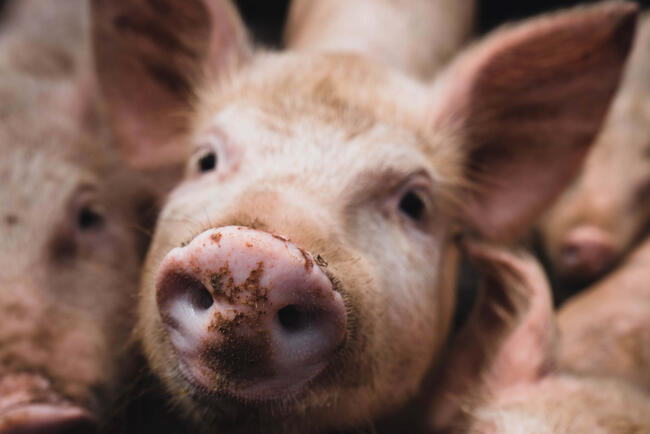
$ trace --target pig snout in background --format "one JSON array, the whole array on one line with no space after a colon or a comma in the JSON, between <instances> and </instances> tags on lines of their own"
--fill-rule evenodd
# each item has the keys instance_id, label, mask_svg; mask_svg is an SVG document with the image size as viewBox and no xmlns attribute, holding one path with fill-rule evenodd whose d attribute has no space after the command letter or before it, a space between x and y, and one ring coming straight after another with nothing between
<instances>
[{"instance_id":1,"label":"pig snout in background","mask_svg":"<svg viewBox=\"0 0 650 434\"><path fill-rule=\"evenodd\" d=\"M451 349L441 382L433 392L437 400L430 417L430 425L434 432L483 433L616 433L645 432L650 428L650 395L633 382L612 372L581 372L576 374L571 365L565 365L560 354L579 342L574 339L564 340L563 335L567 328L560 327L560 334L555 323L551 291L541 265L529 253L512 251L467 239L464 246L482 275L479 299L470 319ZM583 354L588 358L593 354Z\"/></svg>"},{"instance_id":2,"label":"pig snout in background","mask_svg":"<svg viewBox=\"0 0 650 434\"><path fill-rule=\"evenodd\" d=\"M647 234L650 227L650 13L646 12L640 19L638 32L622 83L605 123L579 176L574 183L543 218L539 230L540 240L551 267L551 271L558 281L558 287L578 288L595 280L612 269Z\"/></svg>"},{"instance_id":3,"label":"pig snout in background","mask_svg":"<svg viewBox=\"0 0 650 434\"><path fill-rule=\"evenodd\" d=\"M614 375L650 390L650 307L650 238L646 238L625 260L616 270L582 293L568 300L558 313L558 322L563 339L563 344L560 359L562 364L579 373L590 375Z\"/></svg>"},{"instance_id":4,"label":"pig snout in background","mask_svg":"<svg viewBox=\"0 0 650 434\"><path fill-rule=\"evenodd\" d=\"M627 2L551 15L495 34L460 57L435 85L429 87L358 55L315 52L255 53L234 9L227 1L170 1L164 4L141 1L93 1L94 57L115 140L134 166L154 168L188 154L186 175L168 197L159 219L142 280L138 332L151 371L158 377L171 404L204 432L321 432L362 427L399 410L416 395L446 342L453 308L456 250L452 239L458 227L501 242L523 233L569 180L599 128L617 84L634 31L636 8Z\"/></svg>"},{"instance_id":5,"label":"pig snout in background","mask_svg":"<svg viewBox=\"0 0 650 434\"><path fill-rule=\"evenodd\" d=\"M134 318L132 307L136 298L141 265L148 242L146 217L154 199L139 178L123 169L115 157L108 154L102 145L99 115L85 74L89 71L84 50L87 33L83 24L87 11L83 1L70 0L50 2L20 0L7 3L0 34L0 268L0 433L90 433L107 418L124 368L130 365L126 346Z\"/></svg>"}]
</instances>

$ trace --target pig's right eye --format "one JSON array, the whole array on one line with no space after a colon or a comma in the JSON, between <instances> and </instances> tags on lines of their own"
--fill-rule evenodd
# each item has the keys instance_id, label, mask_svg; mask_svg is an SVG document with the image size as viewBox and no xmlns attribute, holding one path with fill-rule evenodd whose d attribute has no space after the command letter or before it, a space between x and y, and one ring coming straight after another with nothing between
<instances>
[{"instance_id":1,"label":"pig's right eye","mask_svg":"<svg viewBox=\"0 0 650 434\"><path fill-rule=\"evenodd\" d=\"M416 221L421 220L426 210L426 206L425 203L421 197L416 191L410 190L403 195L399 203L399 208L401 212Z\"/></svg>"},{"instance_id":2,"label":"pig's right eye","mask_svg":"<svg viewBox=\"0 0 650 434\"><path fill-rule=\"evenodd\" d=\"M98 228L102 226L104 222L104 218L102 214L96 209L91 206L87 205L82 207L78 212L77 217L77 224L80 229L85 230L90 230Z\"/></svg>"},{"instance_id":3,"label":"pig's right eye","mask_svg":"<svg viewBox=\"0 0 650 434\"><path fill-rule=\"evenodd\" d=\"M200 172L208 172L213 170L216 168L217 160L216 152L212 151L205 154L199 158L198 163L198 168Z\"/></svg>"}]
</instances>

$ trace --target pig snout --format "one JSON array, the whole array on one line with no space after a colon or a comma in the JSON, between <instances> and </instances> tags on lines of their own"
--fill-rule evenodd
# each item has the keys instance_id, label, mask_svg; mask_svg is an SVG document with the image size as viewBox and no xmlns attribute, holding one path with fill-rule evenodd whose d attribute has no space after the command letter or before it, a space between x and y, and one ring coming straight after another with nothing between
<instances>
[{"instance_id":1,"label":"pig snout","mask_svg":"<svg viewBox=\"0 0 650 434\"><path fill-rule=\"evenodd\" d=\"M86 410L68 402L55 393L46 379L34 374L16 374L4 378L0 383L0 434L62 434L87 433L94 432L94 421L92 417Z\"/></svg>"},{"instance_id":2,"label":"pig snout","mask_svg":"<svg viewBox=\"0 0 650 434\"><path fill-rule=\"evenodd\" d=\"M597 277L611 267L617 255L615 241L610 234L595 226L587 225L574 228L567 234L561 245L558 269L559 274L563 277L573 279L589 280Z\"/></svg>"},{"instance_id":3,"label":"pig snout","mask_svg":"<svg viewBox=\"0 0 650 434\"><path fill-rule=\"evenodd\" d=\"M164 258L157 275L157 300L160 313L176 352L181 371L192 381L210 390L220 386L226 379L231 393L242 397L269 398L289 392L295 392L325 369L335 353L342 345L346 332L346 309L342 298L324 272L315 262L311 255L282 237L245 227L229 226L203 232L185 246L173 249Z\"/></svg>"}]
</instances>

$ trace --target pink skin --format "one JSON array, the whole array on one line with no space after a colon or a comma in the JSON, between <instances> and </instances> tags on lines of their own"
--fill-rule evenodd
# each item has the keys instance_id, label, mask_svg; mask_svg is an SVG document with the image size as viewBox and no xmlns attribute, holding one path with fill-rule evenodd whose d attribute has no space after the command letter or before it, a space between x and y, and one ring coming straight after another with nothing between
<instances>
[{"instance_id":1,"label":"pink skin","mask_svg":"<svg viewBox=\"0 0 650 434\"><path fill-rule=\"evenodd\" d=\"M372 425L381 418L402 417L441 360L453 309L457 249L452 240L459 231L505 243L523 233L568 182L596 134L618 81L636 17L633 4L580 9L498 32L463 55L430 87L360 56L331 53L255 53L246 42L240 21L227 1L168 1L98 0L92 2L95 59L100 82L113 123L114 136L134 166L154 168L165 166L162 156L187 155L186 176L166 199L151 245L142 278L137 331L146 359L169 399L198 431L232 433L301 433L344 432ZM276 324L296 322L281 320L287 303L306 313L315 339L296 339ZM310 256L268 233L280 232L328 263L326 275L300 257ZM312 295L286 285L314 278ZM329 275L344 297L337 297L325 279ZM191 235L199 234L189 245L171 252Z\"/></svg>"},{"instance_id":2,"label":"pink skin","mask_svg":"<svg viewBox=\"0 0 650 434\"><path fill-rule=\"evenodd\" d=\"M331 281L310 255L282 237L244 227L227 226L208 230L195 237L188 245L171 250L165 257L159 269L156 286L158 305L183 372L190 380L208 389L216 389L213 370L227 365L237 386L228 388L233 395L249 399L265 399L294 393L325 369L331 354L343 343L346 327L346 310L341 295L335 291ZM244 363L245 367L228 365ZM228 357L237 359L231 363Z\"/></svg>"}]
</instances>

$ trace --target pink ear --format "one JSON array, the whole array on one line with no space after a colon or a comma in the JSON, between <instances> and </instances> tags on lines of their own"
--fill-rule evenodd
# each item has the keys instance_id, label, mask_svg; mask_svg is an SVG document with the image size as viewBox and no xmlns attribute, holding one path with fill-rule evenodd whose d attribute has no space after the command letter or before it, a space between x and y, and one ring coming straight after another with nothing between
<instances>
[{"instance_id":1,"label":"pink ear","mask_svg":"<svg viewBox=\"0 0 650 434\"><path fill-rule=\"evenodd\" d=\"M508 239L520 234L571 179L581 162L599 128L620 80L621 72L634 35L637 8L633 3L613 2L593 7L580 7L570 11L533 20L512 28L501 30L466 54L451 68L441 85L441 95L436 109L435 122L437 128L451 128L462 135L461 140L467 152L466 175L472 188L468 193L464 215L468 224L484 236L493 239Z\"/></svg>"},{"instance_id":2,"label":"pink ear","mask_svg":"<svg viewBox=\"0 0 650 434\"><path fill-rule=\"evenodd\" d=\"M520 383L534 382L546 374L554 366L556 337L550 288L540 265L531 255L522 251L516 253L500 248L467 240L464 244L468 255L478 268L481 275L481 291L473 312L463 329L453 343L442 370L438 387L432 388L433 400L430 423L437 430L447 427L461 414L464 406L478 396Z\"/></svg>"},{"instance_id":3,"label":"pink ear","mask_svg":"<svg viewBox=\"0 0 650 434\"><path fill-rule=\"evenodd\" d=\"M233 6L226 0L92 0L94 49L98 79L106 101L116 144L127 161L137 168L157 168L182 161L186 155L182 138L188 127L188 118L195 85L200 78L213 78L218 73L232 68L248 56L249 52L244 28Z\"/></svg>"}]
</instances>

